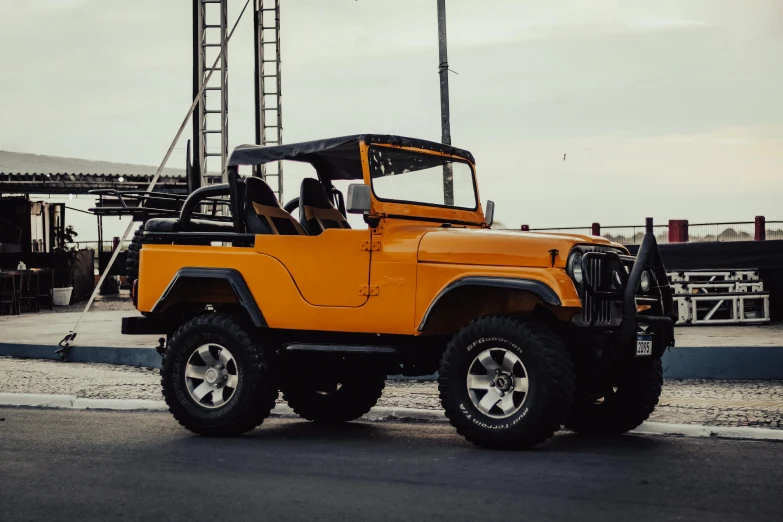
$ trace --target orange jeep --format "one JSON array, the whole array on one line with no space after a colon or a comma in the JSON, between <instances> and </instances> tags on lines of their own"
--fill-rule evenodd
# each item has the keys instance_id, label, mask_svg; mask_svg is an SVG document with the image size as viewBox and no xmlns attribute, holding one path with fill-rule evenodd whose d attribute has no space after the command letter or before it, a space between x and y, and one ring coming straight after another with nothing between
<instances>
[{"instance_id":1,"label":"orange jeep","mask_svg":"<svg viewBox=\"0 0 783 522\"><path fill-rule=\"evenodd\" d=\"M161 374L164 397L173 415L186 428L202 435L236 435L256 428L274 407L279 390L296 414L316 422L351 421L368 412L381 395L387 375L424 376L437 372L441 403L451 424L467 439L486 447L524 448L544 441L562 426L581 433L621 433L635 428L653 412L662 387L661 357L666 347L674 345L671 292L654 236L648 232L636 258L622 246L592 236L491 231L494 203L480 204L473 156L469 152L434 142L386 135L358 135L273 147L242 145L231 153L227 184L201 187L185 200L178 217L150 218L134 238L128 259L129 271L138 274L132 297L142 316L123 319L123 334L166 334ZM284 159L312 164L318 177L303 180L299 197L283 207L263 179L238 175L238 165L259 166ZM210 218L203 209L228 196L227 216ZM350 227L347 213L361 214L367 226ZM350 180L345 198L333 183Z\"/></svg>"}]
</instances>

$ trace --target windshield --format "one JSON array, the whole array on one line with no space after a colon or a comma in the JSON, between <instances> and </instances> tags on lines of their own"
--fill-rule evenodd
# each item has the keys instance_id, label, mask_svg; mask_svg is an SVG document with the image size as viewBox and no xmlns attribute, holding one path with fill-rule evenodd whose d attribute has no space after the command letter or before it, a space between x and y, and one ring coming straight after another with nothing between
<instances>
[{"instance_id":1,"label":"windshield","mask_svg":"<svg viewBox=\"0 0 783 522\"><path fill-rule=\"evenodd\" d=\"M373 193L380 200L449 207L470 210L477 210L476 192L472 168L467 162L425 153L418 153L380 146L372 146L369 150L369 162Z\"/></svg>"}]
</instances>

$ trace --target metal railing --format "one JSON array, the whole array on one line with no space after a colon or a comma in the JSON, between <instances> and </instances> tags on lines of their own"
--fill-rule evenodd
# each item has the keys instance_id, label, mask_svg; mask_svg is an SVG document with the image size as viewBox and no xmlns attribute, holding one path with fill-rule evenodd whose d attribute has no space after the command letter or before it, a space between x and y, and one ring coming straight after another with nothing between
<instances>
[{"instance_id":1,"label":"metal railing","mask_svg":"<svg viewBox=\"0 0 783 522\"><path fill-rule=\"evenodd\" d=\"M646 230L645 226L607 226L600 229L600 236L605 238L613 242L626 245L634 245L641 244L643 238ZM655 225L652 229L658 243L668 243L668 225Z\"/></svg>"},{"instance_id":2,"label":"metal railing","mask_svg":"<svg viewBox=\"0 0 783 522\"><path fill-rule=\"evenodd\" d=\"M783 221L767 221L765 229L765 240L783 240Z\"/></svg>"},{"instance_id":3,"label":"metal railing","mask_svg":"<svg viewBox=\"0 0 783 522\"><path fill-rule=\"evenodd\" d=\"M726 223L708 223L688 224L688 242L718 242L741 241L754 241L755 222L728 222Z\"/></svg>"},{"instance_id":4,"label":"metal railing","mask_svg":"<svg viewBox=\"0 0 783 522\"><path fill-rule=\"evenodd\" d=\"M653 229L657 242L661 244L673 242L735 242L761 240L783 240L783 221L766 221L764 216L758 216L755 221L711 223L690 223L686 220L672 220L667 224L655 225ZM542 232L553 232L572 233L588 235L599 235L614 242L627 245L633 245L640 244L645 233L646 227L642 225L618 226L602 226L595 222L591 227L564 227L530 228L523 224L522 230L526 230Z\"/></svg>"},{"instance_id":5,"label":"metal railing","mask_svg":"<svg viewBox=\"0 0 783 522\"><path fill-rule=\"evenodd\" d=\"M631 245L640 244L644 236L646 229L644 225L636 226L630 225L628 226L609 226L600 228L600 236L617 243ZM592 235L594 229L592 227L570 227L530 228L529 231L540 232L569 233L587 235ZM652 228L659 244L668 242L668 225L656 225Z\"/></svg>"},{"instance_id":6,"label":"metal railing","mask_svg":"<svg viewBox=\"0 0 783 522\"><path fill-rule=\"evenodd\" d=\"M68 246L72 246L79 250L91 250L97 255L99 248L99 241L75 241ZM105 252L113 252L113 245L112 241L104 241L102 251ZM127 250L127 244L125 243L121 246L121 251Z\"/></svg>"},{"instance_id":7,"label":"metal railing","mask_svg":"<svg viewBox=\"0 0 783 522\"><path fill-rule=\"evenodd\" d=\"M584 235L592 235L592 227L573 227L559 228L555 227L553 228L534 228L529 229L530 231L543 232L564 233L568 233Z\"/></svg>"}]
</instances>

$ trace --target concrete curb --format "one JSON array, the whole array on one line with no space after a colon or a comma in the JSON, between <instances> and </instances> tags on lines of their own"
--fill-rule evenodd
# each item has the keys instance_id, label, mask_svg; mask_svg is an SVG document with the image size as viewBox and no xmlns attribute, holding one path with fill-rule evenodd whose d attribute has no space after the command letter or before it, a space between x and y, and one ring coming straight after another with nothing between
<instances>
[{"instance_id":1,"label":"concrete curb","mask_svg":"<svg viewBox=\"0 0 783 522\"><path fill-rule=\"evenodd\" d=\"M131 399L101 399L79 398L75 396L62 395L0 393L0 406L14 406L71 409L84 410L88 409L126 411L168 411L165 402L153 400Z\"/></svg>"},{"instance_id":2,"label":"concrete curb","mask_svg":"<svg viewBox=\"0 0 783 522\"><path fill-rule=\"evenodd\" d=\"M783 348L771 346L739 347L722 346L718 347L699 347L673 348L666 351L663 357L663 371L665 379L711 379L734 380L778 380L783 379Z\"/></svg>"},{"instance_id":3,"label":"concrete curb","mask_svg":"<svg viewBox=\"0 0 783 522\"><path fill-rule=\"evenodd\" d=\"M167 407L164 401L113 399L93 399L64 395L49 395L0 393L0 406L54 408L84 410L139 411L166 411ZM776 430L765 428L735 427L724 427L646 422L631 433L650 435L661 435L691 437L721 438L778 441L783 441L783 430ZM369 413L361 418L366 421L383 422L397 421L403 422L448 423L443 411L407 408L374 407ZM298 417L288 405L278 403L270 415L277 417Z\"/></svg>"},{"instance_id":4,"label":"concrete curb","mask_svg":"<svg viewBox=\"0 0 783 522\"><path fill-rule=\"evenodd\" d=\"M97 363L153 368L160 368L161 362L161 357L154 348L123 348L88 346L77 346L70 348L68 360L72 362ZM18 358L38 359L59 360L59 354L53 353L60 347L48 345L5 343L0 343L0 356L8 356Z\"/></svg>"},{"instance_id":5,"label":"concrete curb","mask_svg":"<svg viewBox=\"0 0 783 522\"><path fill-rule=\"evenodd\" d=\"M783 380L783 348L770 346L742 347L727 347L700 347L674 348L665 353L663 359L664 379L712 379L735 380ZM160 368L161 358L154 348L120 348L77 345L71 348L68 361L77 362L113 364L153 368ZM39 359L60 359L54 352L58 346L28 344L0 343L0 356ZM434 380L434 376L417 377L416 380Z\"/></svg>"},{"instance_id":6,"label":"concrete curb","mask_svg":"<svg viewBox=\"0 0 783 522\"><path fill-rule=\"evenodd\" d=\"M136 399L101 399L79 398L69 395L30 394L18 393L0 393L0 406L29 407L86 410L141 411L168 411L165 401ZM407 408L374 407L363 419L373 421L389 421L448 422L442 411ZM284 417L299 417L287 404L278 403L272 411L272 415Z\"/></svg>"},{"instance_id":7,"label":"concrete curb","mask_svg":"<svg viewBox=\"0 0 783 522\"><path fill-rule=\"evenodd\" d=\"M769 440L774 440L783 441L783 430L777 430L766 428L736 427L726 427L680 424L675 424L655 422L645 422L633 432L641 434L670 435L676 435L688 437L704 437L723 438Z\"/></svg>"}]
</instances>

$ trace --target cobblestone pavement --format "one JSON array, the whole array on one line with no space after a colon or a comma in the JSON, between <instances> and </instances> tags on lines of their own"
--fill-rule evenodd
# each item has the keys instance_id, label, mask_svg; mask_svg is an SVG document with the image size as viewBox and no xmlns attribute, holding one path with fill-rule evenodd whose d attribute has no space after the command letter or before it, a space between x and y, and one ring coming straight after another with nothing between
<instances>
[{"instance_id":1,"label":"cobblestone pavement","mask_svg":"<svg viewBox=\"0 0 783 522\"><path fill-rule=\"evenodd\" d=\"M661 401L649 420L660 422L722 426L745 426L783 429L783 381L721 381L699 380L669 380L665 383ZM73 395L83 398L142 399L161 400L158 370L101 364L68 363L0 357L0 393L25 393ZM440 410L436 383L429 381L387 381L386 389L377 406L431 409Z\"/></svg>"}]
</instances>

